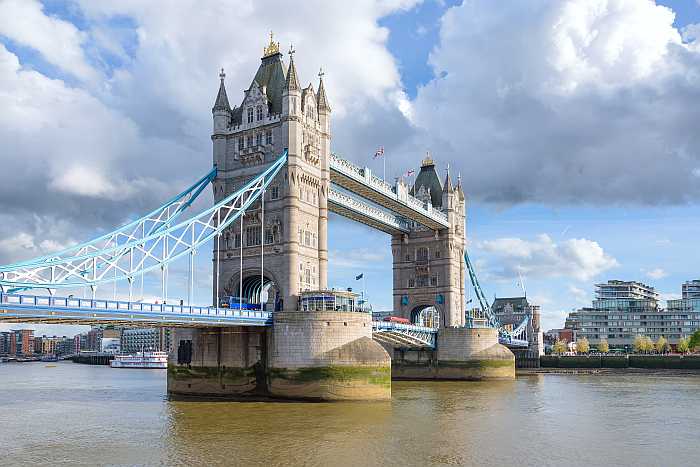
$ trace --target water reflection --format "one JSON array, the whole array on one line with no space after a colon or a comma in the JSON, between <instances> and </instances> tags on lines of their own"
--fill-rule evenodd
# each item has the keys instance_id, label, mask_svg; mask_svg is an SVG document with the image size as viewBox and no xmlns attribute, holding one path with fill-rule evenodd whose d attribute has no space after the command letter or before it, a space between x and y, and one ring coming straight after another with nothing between
<instances>
[{"instance_id":1,"label":"water reflection","mask_svg":"<svg viewBox=\"0 0 700 467\"><path fill-rule=\"evenodd\" d=\"M516 465L520 467L551 465L573 467L595 465L675 466L696 465L700 394L700 376L668 377L629 374L601 376L543 375L520 377L515 381L488 383L433 382L394 382L391 403L246 403L171 401L166 398L163 371L130 371L63 363L50 370L41 364L0 364L0 444L3 448L3 465L108 464L133 465L331 465L335 467L373 465L468 465L489 466Z\"/></svg>"}]
</instances>

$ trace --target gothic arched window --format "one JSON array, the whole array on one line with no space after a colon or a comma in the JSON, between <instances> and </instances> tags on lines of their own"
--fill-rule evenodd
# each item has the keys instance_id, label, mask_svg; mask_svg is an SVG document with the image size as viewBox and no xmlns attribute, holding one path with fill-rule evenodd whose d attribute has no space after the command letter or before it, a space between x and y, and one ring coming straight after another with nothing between
<instances>
[{"instance_id":1,"label":"gothic arched window","mask_svg":"<svg viewBox=\"0 0 700 467\"><path fill-rule=\"evenodd\" d=\"M421 262L422 261L427 261L428 259L428 249L424 247L420 247L417 251L417 261Z\"/></svg>"},{"instance_id":2,"label":"gothic arched window","mask_svg":"<svg viewBox=\"0 0 700 467\"><path fill-rule=\"evenodd\" d=\"M256 116L258 121L261 121L263 118L263 109L262 105L258 105L256 109Z\"/></svg>"}]
</instances>

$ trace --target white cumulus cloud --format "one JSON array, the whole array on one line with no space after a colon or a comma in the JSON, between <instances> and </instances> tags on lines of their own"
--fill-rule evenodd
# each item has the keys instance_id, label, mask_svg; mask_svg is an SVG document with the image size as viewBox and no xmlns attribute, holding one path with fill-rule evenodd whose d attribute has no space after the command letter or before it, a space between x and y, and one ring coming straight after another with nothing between
<instances>
[{"instance_id":1,"label":"white cumulus cloud","mask_svg":"<svg viewBox=\"0 0 700 467\"><path fill-rule=\"evenodd\" d=\"M477 246L495 257L495 261L499 266L490 270L492 274L504 278L517 277L519 273L526 277L536 278L549 277L567 277L586 281L618 265L617 260L605 252L597 242L586 239L570 239L557 243L549 236L544 233L531 240L518 238L501 238L479 242Z\"/></svg>"},{"instance_id":2,"label":"white cumulus cloud","mask_svg":"<svg viewBox=\"0 0 700 467\"><path fill-rule=\"evenodd\" d=\"M41 3L37 0L2 0L0 4L0 36L4 36L22 45L30 47L39 52L46 61L58 67L69 74L84 80L93 80L99 75L87 62L82 46L88 36L71 23L45 14Z\"/></svg>"},{"instance_id":3,"label":"white cumulus cloud","mask_svg":"<svg viewBox=\"0 0 700 467\"><path fill-rule=\"evenodd\" d=\"M652 279L658 280L668 276L668 274L664 269L660 268L654 268L654 269L647 271L646 272L646 276Z\"/></svg>"},{"instance_id":4,"label":"white cumulus cloud","mask_svg":"<svg viewBox=\"0 0 700 467\"><path fill-rule=\"evenodd\" d=\"M689 104L700 101L700 47L695 43L684 43L674 21L673 11L650 0L515 0L504 4L487 0L472 0L451 8L443 17L439 43L429 58L436 77L420 89L413 106L414 121L422 131L409 145L431 146L435 157L462 171L468 193L476 200L509 203L532 201L549 204L604 203L666 204L693 201L700 195L700 188L693 170L700 166L700 133L696 129L700 116L700 106Z\"/></svg>"}]
</instances>

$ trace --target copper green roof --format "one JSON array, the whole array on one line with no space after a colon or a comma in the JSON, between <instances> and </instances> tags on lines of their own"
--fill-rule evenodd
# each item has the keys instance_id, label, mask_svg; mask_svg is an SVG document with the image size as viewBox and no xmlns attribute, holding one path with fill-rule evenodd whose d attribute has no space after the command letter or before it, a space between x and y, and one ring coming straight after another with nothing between
<instances>
[{"instance_id":1,"label":"copper green roof","mask_svg":"<svg viewBox=\"0 0 700 467\"><path fill-rule=\"evenodd\" d=\"M282 111L282 95L286 82L285 70L282 61L282 54L277 53L273 55L264 57L254 79L261 88L265 87L269 106L271 114L280 114Z\"/></svg>"},{"instance_id":2,"label":"copper green roof","mask_svg":"<svg viewBox=\"0 0 700 467\"><path fill-rule=\"evenodd\" d=\"M424 161L410 194L414 195L419 192L422 186L425 190L430 190L431 202L433 207L440 208L442 204L442 200L443 188L435 169L435 166L432 161L428 162Z\"/></svg>"}]
</instances>

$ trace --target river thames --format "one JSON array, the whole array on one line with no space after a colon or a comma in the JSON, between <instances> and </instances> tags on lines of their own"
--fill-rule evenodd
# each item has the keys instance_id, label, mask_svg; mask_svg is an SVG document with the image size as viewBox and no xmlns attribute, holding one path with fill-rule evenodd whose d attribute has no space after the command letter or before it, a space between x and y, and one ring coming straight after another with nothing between
<instances>
[{"instance_id":1,"label":"river thames","mask_svg":"<svg viewBox=\"0 0 700 467\"><path fill-rule=\"evenodd\" d=\"M698 440L700 421L700 376L660 375L525 375L512 382L486 383L448 382L394 382L391 403L250 403L171 401L167 398L164 370L122 370L64 362L53 366L42 363L0 363L0 449L3 465L321 465L344 466L387 465L559 466L696 466L700 455Z\"/></svg>"}]
</instances>

